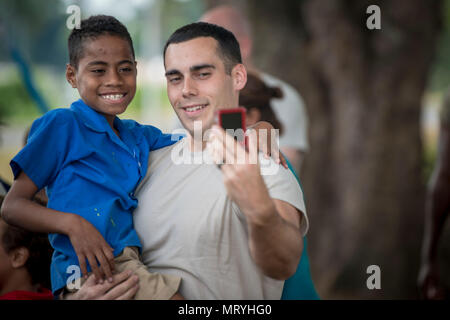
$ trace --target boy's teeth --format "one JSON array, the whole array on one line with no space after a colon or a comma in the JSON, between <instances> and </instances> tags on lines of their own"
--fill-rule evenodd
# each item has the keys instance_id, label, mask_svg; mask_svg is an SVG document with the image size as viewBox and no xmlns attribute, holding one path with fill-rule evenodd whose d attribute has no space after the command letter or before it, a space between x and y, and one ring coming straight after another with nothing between
<instances>
[{"instance_id":1,"label":"boy's teeth","mask_svg":"<svg viewBox=\"0 0 450 320\"><path fill-rule=\"evenodd\" d=\"M125 95L121 94L118 94L114 95L103 95L103 98L110 100L118 100L120 99Z\"/></svg>"}]
</instances>

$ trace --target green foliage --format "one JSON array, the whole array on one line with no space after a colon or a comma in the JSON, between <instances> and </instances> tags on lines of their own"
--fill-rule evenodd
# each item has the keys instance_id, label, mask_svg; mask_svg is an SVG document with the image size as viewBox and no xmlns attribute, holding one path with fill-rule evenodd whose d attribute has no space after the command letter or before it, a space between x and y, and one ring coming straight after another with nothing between
<instances>
[{"instance_id":1,"label":"green foliage","mask_svg":"<svg viewBox=\"0 0 450 320\"><path fill-rule=\"evenodd\" d=\"M18 122L24 122L29 119L38 117L40 114L38 110L29 96L25 88L19 79L14 80L0 85L0 96L2 97L0 100L0 118L3 123L7 123L11 121Z\"/></svg>"}]
</instances>

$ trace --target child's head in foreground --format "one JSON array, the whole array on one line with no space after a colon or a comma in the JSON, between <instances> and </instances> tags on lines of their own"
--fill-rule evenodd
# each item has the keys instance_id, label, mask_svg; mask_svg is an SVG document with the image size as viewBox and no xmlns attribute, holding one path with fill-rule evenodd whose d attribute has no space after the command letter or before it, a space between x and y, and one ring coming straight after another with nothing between
<instances>
[{"instance_id":1,"label":"child's head in foreground","mask_svg":"<svg viewBox=\"0 0 450 320\"><path fill-rule=\"evenodd\" d=\"M13 290L23 290L23 285L29 285L39 287L50 288L50 268L52 249L50 245L46 234L35 233L7 224L0 216L0 295L4 294ZM3 201L3 196L0 196L0 206Z\"/></svg>"},{"instance_id":2,"label":"child's head in foreground","mask_svg":"<svg viewBox=\"0 0 450 320\"><path fill-rule=\"evenodd\" d=\"M73 29L68 39L69 61L66 68L66 78L73 88L77 88L82 99L87 105L104 115L111 124L115 116L124 112L136 93L136 66L135 55L132 40L125 26L114 17L102 15L97 15L81 21L80 29Z\"/></svg>"}]
</instances>

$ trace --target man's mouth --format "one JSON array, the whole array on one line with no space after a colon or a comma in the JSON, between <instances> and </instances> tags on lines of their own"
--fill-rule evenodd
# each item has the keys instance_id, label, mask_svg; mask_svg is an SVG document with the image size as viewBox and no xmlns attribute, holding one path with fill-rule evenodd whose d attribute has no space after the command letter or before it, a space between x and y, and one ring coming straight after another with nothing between
<instances>
[{"instance_id":1,"label":"man's mouth","mask_svg":"<svg viewBox=\"0 0 450 320\"><path fill-rule=\"evenodd\" d=\"M199 104L197 105L192 105L184 107L181 108L186 112L186 114L189 116L194 116L202 112L202 110L206 108L209 105L207 104Z\"/></svg>"},{"instance_id":2,"label":"man's mouth","mask_svg":"<svg viewBox=\"0 0 450 320\"><path fill-rule=\"evenodd\" d=\"M104 94L100 94L100 97L108 102L116 103L118 102L122 102L123 99L126 95L126 93L108 93Z\"/></svg>"}]
</instances>

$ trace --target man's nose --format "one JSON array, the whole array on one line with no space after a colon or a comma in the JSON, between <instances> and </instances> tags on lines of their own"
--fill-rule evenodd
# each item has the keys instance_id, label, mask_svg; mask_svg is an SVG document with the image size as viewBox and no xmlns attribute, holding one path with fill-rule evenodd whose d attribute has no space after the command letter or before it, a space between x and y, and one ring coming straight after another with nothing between
<instances>
[{"instance_id":1,"label":"man's nose","mask_svg":"<svg viewBox=\"0 0 450 320\"><path fill-rule=\"evenodd\" d=\"M184 80L183 86L182 93L184 97L193 96L197 95L197 89L193 80L188 77L187 76Z\"/></svg>"}]
</instances>

